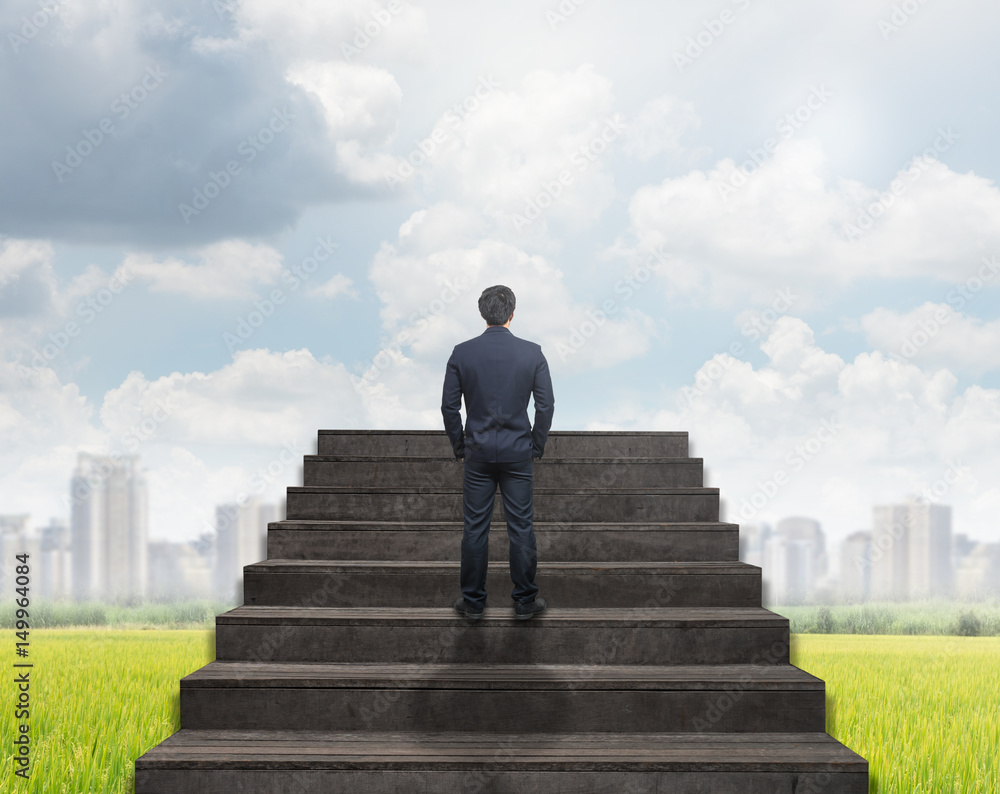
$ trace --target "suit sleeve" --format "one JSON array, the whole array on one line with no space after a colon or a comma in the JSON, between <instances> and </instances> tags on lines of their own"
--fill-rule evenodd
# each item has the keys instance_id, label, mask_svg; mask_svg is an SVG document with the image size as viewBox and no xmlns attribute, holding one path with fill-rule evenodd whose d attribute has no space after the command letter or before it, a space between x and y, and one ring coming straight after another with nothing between
<instances>
[{"instance_id":1,"label":"suit sleeve","mask_svg":"<svg viewBox=\"0 0 1000 794\"><path fill-rule=\"evenodd\" d=\"M462 401L462 389L459 368L454 350L446 366L441 409L446 433L452 446L456 458L464 458L464 434L460 410Z\"/></svg>"},{"instance_id":2,"label":"suit sleeve","mask_svg":"<svg viewBox=\"0 0 1000 794\"><path fill-rule=\"evenodd\" d=\"M547 361L539 349L539 361L536 367L532 391L535 410L532 434L533 456L541 459L554 412L554 399L551 380Z\"/></svg>"}]
</instances>

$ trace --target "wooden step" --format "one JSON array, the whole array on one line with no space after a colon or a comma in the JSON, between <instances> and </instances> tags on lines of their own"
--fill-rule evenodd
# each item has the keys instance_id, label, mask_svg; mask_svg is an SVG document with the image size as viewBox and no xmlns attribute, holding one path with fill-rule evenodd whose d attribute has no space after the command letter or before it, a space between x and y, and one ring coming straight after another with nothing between
<instances>
[{"instance_id":1,"label":"wooden step","mask_svg":"<svg viewBox=\"0 0 1000 794\"><path fill-rule=\"evenodd\" d=\"M611 561L737 561L739 553L738 525L719 522L548 522L534 521L536 544L540 560L565 561L592 559ZM267 558L331 560L425 560L458 559L463 529L462 516L449 521L287 520L269 523L267 542ZM490 531L490 560L507 561L509 548L505 526L501 520Z\"/></svg>"},{"instance_id":2,"label":"wooden step","mask_svg":"<svg viewBox=\"0 0 1000 794\"><path fill-rule=\"evenodd\" d=\"M356 608L241 606L216 617L216 644L218 660L419 663L445 662L454 663L490 662L504 664L743 664L788 662L788 619L763 608L652 608L584 609L555 605L528 621L515 620L513 608L488 605L481 620L473 622L460 617L451 608ZM323 600L320 593L311 602Z\"/></svg>"},{"instance_id":3,"label":"wooden step","mask_svg":"<svg viewBox=\"0 0 1000 794\"><path fill-rule=\"evenodd\" d=\"M740 562L538 562L536 580L541 596L553 604L570 604L582 608L597 607L720 606L753 607L761 604L761 568ZM250 605L285 606L304 604L313 593L323 592L328 596L327 607L450 606L460 593L460 561L335 561L270 559L244 567L244 603ZM486 587L488 596L495 604L513 592L508 562L496 562L489 567Z\"/></svg>"},{"instance_id":4,"label":"wooden step","mask_svg":"<svg viewBox=\"0 0 1000 794\"><path fill-rule=\"evenodd\" d=\"M825 733L701 734L565 733L553 734L415 733L343 733L337 732L182 729L136 761L135 794L310 794L346 792L372 794L471 794L479 791L494 794L579 794L584 791L599 794L808 794L868 794L868 763Z\"/></svg>"},{"instance_id":5,"label":"wooden step","mask_svg":"<svg viewBox=\"0 0 1000 794\"><path fill-rule=\"evenodd\" d=\"M191 728L358 731L477 731L487 724L492 732L557 732L566 730L617 732L719 732L822 731L824 727L824 682L790 665L660 666L606 665L504 665L256 663L216 661L180 681L182 727Z\"/></svg>"},{"instance_id":6,"label":"wooden step","mask_svg":"<svg viewBox=\"0 0 1000 794\"><path fill-rule=\"evenodd\" d=\"M590 522L607 521L666 522L719 521L719 490L714 488L627 488L610 490L575 488L535 488L533 510L537 521ZM434 521L463 519L461 483L451 488L385 488L318 486L288 487L287 492L286 517L290 519L313 519L404 521L423 520ZM496 521L502 516L502 500L497 493L494 515Z\"/></svg>"},{"instance_id":7,"label":"wooden step","mask_svg":"<svg viewBox=\"0 0 1000 794\"><path fill-rule=\"evenodd\" d=\"M547 456L533 465L534 486L544 488L570 488L579 487L602 488L699 487L703 486L703 461L699 458L563 458ZM325 485L381 487L461 486L465 466L451 457L417 456L306 455L304 461L303 486Z\"/></svg>"},{"instance_id":8,"label":"wooden step","mask_svg":"<svg viewBox=\"0 0 1000 794\"><path fill-rule=\"evenodd\" d=\"M688 457L688 434L684 432L602 431L552 431L548 435L543 457L636 457ZM318 455L363 455L374 456L397 455L438 456L454 458L454 453L444 430L318 430Z\"/></svg>"}]
</instances>

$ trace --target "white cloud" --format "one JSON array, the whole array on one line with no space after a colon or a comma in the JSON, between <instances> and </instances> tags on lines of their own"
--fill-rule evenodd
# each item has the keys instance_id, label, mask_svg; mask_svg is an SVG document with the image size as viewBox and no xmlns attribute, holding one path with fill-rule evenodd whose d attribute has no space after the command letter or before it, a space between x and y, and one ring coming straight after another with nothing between
<instances>
[{"instance_id":1,"label":"white cloud","mask_svg":"<svg viewBox=\"0 0 1000 794\"><path fill-rule=\"evenodd\" d=\"M447 203L414 213L401 227L397 245L384 244L372 263L371 277L383 306L381 314L384 331L396 339L401 333L408 337L404 347L421 360L433 359L442 367L454 345L485 328L478 312L478 296L485 287L498 283L508 285L519 299L511 331L541 344L554 372L584 371L598 369L642 356L648 350L650 337L657 333L653 321L641 312L628 307L602 319L597 306L575 300L568 289L564 273L543 255L529 254L509 242L474 235L479 226L475 215ZM453 223L457 231L453 239L466 238L462 244L446 246L449 225Z\"/></svg>"},{"instance_id":2,"label":"white cloud","mask_svg":"<svg viewBox=\"0 0 1000 794\"><path fill-rule=\"evenodd\" d=\"M316 97L322 108L329 133L333 139L355 139L387 144L396 131L402 98L402 91L392 74L385 70L371 66L340 61L313 61L291 67L285 76L289 82L302 88Z\"/></svg>"},{"instance_id":3,"label":"white cloud","mask_svg":"<svg viewBox=\"0 0 1000 794\"><path fill-rule=\"evenodd\" d=\"M817 141L794 139L782 145L749 178L739 171L740 165L726 158L708 172L696 171L637 190L630 202L631 231L639 250L662 245L675 259L667 277L672 287L690 294L707 296L720 305L769 299L776 288L791 283L812 294L869 277L899 278L926 277L944 281L964 281L977 271L983 252L1000 251L1000 191L991 181L970 173L958 174L939 161L916 159L888 185L878 188L843 179L833 183L828 180L822 147ZM850 227L869 226L859 238Z\"/></svg>"},{"instance_id":4,"label":"white cloud","mask_svg":"<svg viewBox=\"0 0 1000 794\"><path fill-rule=\"evenodd\" d=\"M692 103L666 94L648 101L634 118L630 120L625 143L625 151L644 161L649 160L659 154L677 154L683 149L679 139L690 130L697 130L700 126L701 120Z\"/></svg>"},{"instance_id":5,"label":"white cloud","mask_svg":"<svg viewBox=\"0 0 1000 794\"><path fill-rule=\"evenodd\" d=\"M968 372L979 375L1000 367L1000 320L984 321L958 311L950 304L927 302L905 314L881 307L861 318L860 324L871 346L892 357L913 361L926 368L945 368L955 372Z\"/></svg>"},{"instance_id":6,"label":"white cloud","mask_svg":"<svg viewBox=\"0 0 1000 794\"><path fill-rule=\"evenodd\" d=\"M237 49L262 41L288 60L334 57L347 61L377 58L415 62L425 58L428 42L428 31L426 15L422 8L406 3L392 3L393 11L388 10L390 4L371 2L367 0L342 0L332 3L321 0L294 0L278 5L268 0L242 0L231 7L237 26L236 37L227 39L205 37L196 41L196 48L207 53Z\"/></svg>"},{"instance_id":7,"label":"white cloud","mask_svg":"<svg viewBox=\"0 0 1000 794\"><path fill-rule=\"evenodd\" d=\"M427 172L428 184L454 198L461 197L486 214L503 221L512 229L511 214L523 214L538 194L545 193L543 213L528 232L544 231L551 219L578 224L597 218L614 197L614 182L605 160L616 146L621 147L625 124L613 107L611 80L597 73L592 65L583 65L572 71L558 73L542 70L527 74L517 89L499 88L487 96L460 121L444 116L438 126L451 132L449 139L434 152Z\"/></svg>"},{"instance_id":8,"label":"white cloud","mask_svg":"<svg viewBox=\"0 0 1000 794\"><path fill-rule=\"evenodd\" d=\"M201 264L193 265L171 257L161 263L146 254L130 254L124 259L123 267L126 272L151 282L150 291L185 295L197 299L249 299L255 297L255 288L262 285L271 285L277 281L282 271L282 255L273 248L264 244L253 245L242 240L234 239L213 244L198 251Z\"/></svg>"},{"instance_id":9,"label":"white cloud","mask_svg":"<svg viewBox=\"0 0 1000 794\"><path fill-rule=\"evenodd\" d=\"M309 292L310 295L319 297L334 298L345 295L356 300L360 298L358 291L353 286L353 280L341 273L338 273L321 285L312 288Z\"/></svg>"},{"instance_id":10,"label":"white cloud","mask_svg":"<svg viewBox=\"0 0 1000 794\"><path fill-rule=\"evenodd\" d=\"M997 498L986 496L1000 438L1000 391L973 386L959 392L955 377L946 370L925 371L913 363L899 363L877 352L863 353L848 362L818 346L810 328L799 318L782 317L760 345L769 360L758 368L733 356L720 355L705 363L688 385L677 392L675 408L649 409L644 401L628 400L604 413L621 416L617 422L591 426L595 429L635 428L690 431L693 454L703 457L729 508L729 520L746 523L798 514L819 517L836 541L852 530L869 526L872 505L898 502L943 478L951 464L964 473L940 500L956 507L956 530L999 541L991 507Z\"/></svg>"}]
</instances>

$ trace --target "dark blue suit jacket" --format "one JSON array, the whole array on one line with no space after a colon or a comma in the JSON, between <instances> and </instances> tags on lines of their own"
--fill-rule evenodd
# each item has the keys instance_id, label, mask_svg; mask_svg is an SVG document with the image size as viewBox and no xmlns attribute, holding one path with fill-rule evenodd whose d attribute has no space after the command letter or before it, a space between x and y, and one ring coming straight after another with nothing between
<instances>
[{"instance_id":1,"label":"dark blue suit jacket","mask_svg":"<svg viewBox=\"0 0 1000 794\"><path fill-rule=\"evenodd\" d=\"M554 410L552 386L547 363L539 345L516 337L505 326L488 326L482 335L455 346L447 365L443 389L442 412L445 428L456 457L486 462L515 462L542 457ZM535 409L534 425L529 424L526 405L533 394ZM460 409L464 393L467 419L463 435Z\"/></svg>"}]
</instances>

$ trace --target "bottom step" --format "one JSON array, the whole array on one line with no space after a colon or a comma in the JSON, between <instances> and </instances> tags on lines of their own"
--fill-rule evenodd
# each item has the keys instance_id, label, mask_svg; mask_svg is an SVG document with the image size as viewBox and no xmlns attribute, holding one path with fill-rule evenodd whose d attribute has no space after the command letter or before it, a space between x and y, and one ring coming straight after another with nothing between
<instances>
[{"instance_id":1,"label":"bottom step","mask_svg":"<svg viewBox=\"0 0 1000 794\"><path fill-rule=\"evenodd\" d=\"M825 733L714 734L536 734L532 736L476 733L329 733L298 731L181 730L136 760L135 794L228 794L308 794L312 792L366 792L370 794L469 794L476 791L497 794L564 794L588 792L615 794L723 794L868 794L868 762Z\"/></svg>"}]
</instances>

